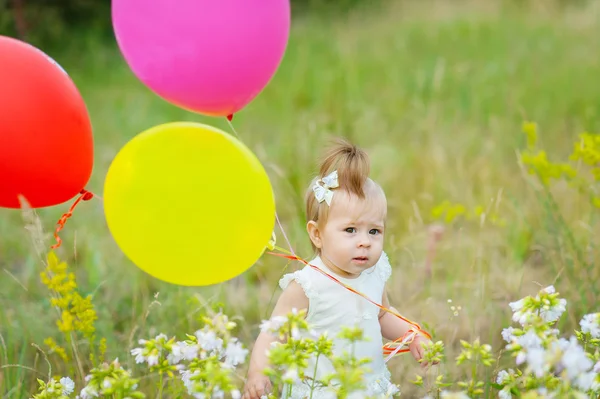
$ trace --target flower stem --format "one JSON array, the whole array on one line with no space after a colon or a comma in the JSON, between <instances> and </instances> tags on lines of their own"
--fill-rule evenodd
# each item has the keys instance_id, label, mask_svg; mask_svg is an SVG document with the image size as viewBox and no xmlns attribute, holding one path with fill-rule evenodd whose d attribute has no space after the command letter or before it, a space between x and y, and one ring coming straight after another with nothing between
<instances>
[{"instance_id":1,"label":"flower stem","mask_svg":"<svg viewBox=\"0 0 600 399\"><path fill-rule=\"evenodd\" d=\"M159 385L158 398L161 399L162 399L163 389L163 374L164 373L160 372L159 377Z\"/></svg>"},{"instance_id":2,"label":"flower stem","mask_svg":"<svg viewBox=\"0 0 600 399\"><path fill-rule=\"evenodd\" d=\"M83 382L85 379L85 374L83 368L76 345L75 344L75 337L72 331L70 334L70 338L71 346L74 358L75 358L78 370L80 376L80 380Z\"/></svg>"},{"instance_id":3,"label":"flower stem","mask_svg":"<svg viewBox=\"0 0 600 399\"><path fill-rule=\"evenodd\" d=\"M313 399L313 395L315 386L316 375L317 373L317 369L320 353L317 353L317 357L315 362L315 366L314 368L312 384L311 386L310 399Z\"/></svg>"}]
</instances>

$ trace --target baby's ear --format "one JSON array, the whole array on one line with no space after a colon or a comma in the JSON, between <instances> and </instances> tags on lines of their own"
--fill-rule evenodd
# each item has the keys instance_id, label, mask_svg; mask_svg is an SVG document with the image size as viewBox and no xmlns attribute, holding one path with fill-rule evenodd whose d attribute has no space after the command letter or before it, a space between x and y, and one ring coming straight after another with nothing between
<instances>
[{"instance_id":1,"label":"baby's ear","mask_svg":"<svg viewBox=\"0 0 600 399\"><path fill-rule=\"evenodd\" d=\"M320 249L322 245L320 231L317 222L316 222L312 220L307 223L307 231L312 242L316 248Z\"/></svg>"}]
</instances>

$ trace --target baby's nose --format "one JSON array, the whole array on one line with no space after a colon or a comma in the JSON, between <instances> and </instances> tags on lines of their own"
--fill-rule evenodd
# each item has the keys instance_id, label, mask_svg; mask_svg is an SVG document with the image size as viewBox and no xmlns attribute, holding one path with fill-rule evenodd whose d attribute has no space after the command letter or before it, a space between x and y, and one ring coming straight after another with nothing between
<instances>
[{"instance_id":1,"label":"baby's nose","mask_svg":"<svg viewBox=\"0 0 600 399\"><path fill-rule=\"evenodd\" d=\"M369 236L368 235L361 235L358 243L360 247L369 247L371 244L371 240Z\"/></svg>"}]
</instances>

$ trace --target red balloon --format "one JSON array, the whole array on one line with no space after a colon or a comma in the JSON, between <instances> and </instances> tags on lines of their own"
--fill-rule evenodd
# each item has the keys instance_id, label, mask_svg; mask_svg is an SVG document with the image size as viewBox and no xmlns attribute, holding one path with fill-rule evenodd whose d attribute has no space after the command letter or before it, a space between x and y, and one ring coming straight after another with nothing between
<instances>
[{"instance_id":1,"label":"red balloon","mask_svg":"<svg viewBox=\"0 0 600 399\"><path fill-rule=\"evenodd\" d=\"M39 49L16 39L0 36L0 207L20 208L19 195L24 196L32 207L37 208L56 205L71 199L82 190L89 180L93 166L93 140L91 123L86 106L76 86L64 70L53 60Z\"/></svg>"}]
</instances>

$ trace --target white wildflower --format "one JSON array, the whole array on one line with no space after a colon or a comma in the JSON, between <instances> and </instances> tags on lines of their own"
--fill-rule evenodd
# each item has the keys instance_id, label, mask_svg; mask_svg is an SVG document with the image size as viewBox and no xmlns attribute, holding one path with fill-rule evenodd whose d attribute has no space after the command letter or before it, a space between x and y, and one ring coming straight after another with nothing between
<instances>
[{"instance_id":1,"label":"white wildflower","mask_svg":"<svg viewBox=\"0 0 600 399\"><path fill-rule=\"evenodd\" d=\"M177 342L172 345L172 349L170 353L167 358L170 364L178 364L182 359L190 361L196 358L198 355L199 346L195 344L190 344L186 342Z\"/></svg>"},{"instance_id":2,"label":"white wildflower","mask_svg":"<svg viewBox=\"0 0 600 399\"><path fill-rule=\"evenodd\" d=\"M186 369L182 369L181 371L180 369L181 378L182 382L183 382L185 387L188 389L188 393L190 393L190 388L191 380L190 382L191 374L192 374L190 370Z\"/></svg>"},{"instance_id":3,"label":"white wildflower","mask_svg":"<svg viewBox=\"0 0 600 399\"><path fill-rule=\"evenodd\" d=\"M524 326L528 319L531 314L530 311L523 311L523 306L524 308L526 297L518 301L509 303L509 305L513 312L512 320Z\"/></svg>"},{"instance_id":4,"label":"white wildflower","mask_svg":"<svg viewBox=\"0 0 600 399\"><path fill-rule=\"evenodd\" d=\"M568 378L572 381L578 376L586 372L592 368L593 364L591 360L587 357L585 352L581 346L578 343L575 337L571 337L569 343L569 347L564 350L564 354L561 360L562 364L567 371Z\"/></svg>"},{"instance_id":5,"label":"white wildflower","mask_svg":"<svg viewBox=\"0 0 600 399\"><path fill-rule=\"evenodd\" d=\"M537 389L537 393L541 395L542 395L543 398L554 398L554 394L550 394L548 393L548 389L545 387L540 387Z\"/></svg>"},{"instance_id":6,"label":"white wildflower","mask_svg":"<svg viewBox=\"0 0 600 399\"><path fill-rule=\"evenodd\" d=\"M509 305L513 313L518 311L522 310L523 307L525 303L525 299L527 298L523 298L515 302L510 302Z\"/></svg>"},{"instance_id":7,"label":"white wildflower","mask_svg":"<svg viewBox=\"0 0 600 399\"><path fill-rule=\"evenodd\" d=\"M198 357L199 346L195 344L192 344L184 343L185 345L181 348L182 350L182 355L184 360L186 360L190 361Z\"/></svg>"},{"instance_id":8,"label":"white wildflower","mask_svg":"<svg viewBox=\"0 0 600 399\"><path fill-rule=\"evenodd\" d=\"M550 329L546 334L548 336L553 336L557 337L560 333L561 332L557 329L555 327L554 329Z\"/></svg>"},{"instance_id":9,"label":"white wildflower","mask_svg":"<svg viewBox=\"0 0 600 399\"><path fill-rule=\"evenodd\" d=\"M514 337L513 333L515 329L512 327L507 327L509 328L504 328L501 334L503 339L507 342L510 343L514 338Z\"/></svg>"},{"instance_id":10,"label":"white wildflower","mask_svg":"<svg viewBox=\"0 0 600 399\"><path fill-rule=\"evenodd\" d=\"M600 373L600 361L598 361L595 366L594 365L593 371L597 373Z\"/></svg>"},{"instance_id":11,"label":"white wildflower","mask_svg":"<svg viewBox=\"0 0 600 399\"><path fill-rule=\"evenodd\" d=\"M462 391L457 392L441 391L441 398L444 399L470 399L466 392Z\"/></svg>"},{"instance_id":12,"label":"white wildflower","mask_svg":"<svg viewBox=\"0 0 600 399\"><path fill-rule=\"evenodd\" d=\"M260 325L260 328L261 332L271 332L273 331L272 320L263 320Z\"/></svg>"},{"instance_id":13,"label":"white wildflower","mask_svg":"<svg viewBox=\"0 0 600 399\"><path fill-rule=\"evenodd\" d=\"M222 391L219 387L215 387L212 393L211 398L212 399L224 399L225 395L224 391Z\"/></svg>"},{"instance_id":14,"label":"white wildflower","mask_svg":"<svg viewBox=\"0 0 600 399\"><path fill-rule=\"evenodd\" d=\"M566 310L567 300L563 298L561 298L556 306L552 307L544 306L540 311L540 315L544 321L549 322L553 322L557 320L564 312Z\"/></svg>"},{"instance_id":15,"label":"white wildflower","mask_svg":"<svg viewBox=\"0 0 600 399\"><path fill-rule=\"evenodd\" d=\"M62 387L62 394L65 396L69 396L74 390L75 386L74 382L71 378L67 377L63 377L59 381Z\"/></svg>"},{"instance_id":16,"label":"white wildflower","mask_svg":"<svg viewBox=\"0 0 600 399\"><path fill-rule=\"evenodd\" d=\"M545 374L546 370L545 353L544 349L540 348L533 348L528 350L526 358L529 369L539 378Z\"/></svg>"},{"instance_id":17,"label":"white wildflower","mask_svg":"<svg viewBox=\"0 0 600 399\"><path fill-rule=\"evenodd\" d=\"M180 371L181 375L182 383L183 381L184 385L188 391L188 394L192 395L193 394L194 382L191 378L199 374L200 374L200 370L195 370L192 374L192 372L186 369L187 370Z\"/></svg>"},{"instance_id":18,"label":"white wildflower","mask_svg":"<svg viewBox=\"0 0 600 399\"><path fill-rule=\"evenodd\" d=\"M144 355L143 354L143 349L141 348L135 348L130 351L130 352L134 357L135 355L135 362L138 363L143 363L146 359Z\"/></svg>"},{"instance_id":19,"label":"white wildflower","mask_svg":"<svg viewBox=\"0 0 600 399\"><path fill-rule=\"evenodd\" d=\"M298 372L296 368L291 368L286 371L286 373L282 376L283 381L289 384L292 384L300 381Z\"/></svg>"},{"instance_id":20,"label":"white wildflower","mask_svg":"<svg viewBox=\"0 0 600 399\"><path fill-rule=\"evenodd\" d=\"M110 389L112 386L112 381L107 377L106 377L103 382L103 388L106 389Z\"/></svg>"},{"instance_id":21,"label":"white wildflower","mask_svg":"<svg viewBox=\"0 0 600 399\"><path fill-rule=\"evenodd\" d=\"M92 386L86 386L80 393L80 398L83 399L91 399L97 397L99 397L99 394L97 390Z\"/></svg>"},{"instance_id":22,"label":"white wildflower","mask_svg":"<svg viewBox=\"0 0 600 399\"><path fill-rule=\"evenodd\" d=\"M586 314L580 322L581 330L584 333L590 333L592 338L600 338L600 313L593 314Z\"/></svg>"},{"instance_id":23,"label":"white wildflower","mask_svg":"<svg viewBox=\"0 0 600 399\"><path fill-rule=\"evenodd\" d=\"M159 334L155 337L156 342L157 341L162 341L160 340L168 341L168 337L163 333L161 333Z\"/></svg>"},{"instance_id":24,"label":"white wildflower","mask_svg":"<svg viewBox=\"0 0 600 399\"><path fill-rule=\"evenodd\" d=\"M552 285L551 285L547 287L542 290L549 294L553 294L557 291L555 291L555 287Z\"/></svg>"},{"instance_id":25,"label":"white wildflower","mask_svg":"<svg viewBox=\"0 0 600 399\"><path fill-rule=\"evenodd\" d=\"M159 358L158 354L152 353L154 354L149 355L146 360L147 360L148 365L151 366L158 365L158 362Z\"/></svg>"},{"instance_id":26,"label":"white wildflower","mask_svg":"<svg viewBox=\"0 0 600 399\"><path fill-rule=\"evenodd\" d=\"M528 352L534 349L542 349L542 339L538 336L534 330L529 330L523 335L518 337L514 337L514 344L509 344L505 347L509 350L513 349L515 344L522 348L517 354L516 359L516 364L520 365L527 361L529 362L528 356ZM534 354L531 360L535 363L538 359L536 356L539 354Z\"/></svg>"},{"instance_id":27,"label":"white wildflower","mask_svg":"<svg viewBox=\"0 0 600 399\"><path fill-rule=\"evenodd\" d=\"M525 334L521 336L516 339L518 344L525 348L529 349L540 348L542 347L542 340L535 331L530 329Z\"/></svg>"},{"instance_id":28,"label":"white wildflower","mask_svg":"<svg viewBox=\"0 0 600 399\"><path fill-rule=\"evenodd\" d=\"M363 399L368 396L367 392L363 390L352 390L354 391L350 391L349 396L348 394L347 399ZM328 387L326 391L328 393L335 393L335 389L332 387ZM379 395L381 396L376 396L377 399L384 398L383 394Z\"/></svg>"},{"instance_id":29,"label":"white wildflower","mask_svg":"<svg viewBox=\"0 0 600 399\"><path fill-rule=\"evenodd\" d=\"M300 333L298 328L297 327L293 327L291 333L291 337L294 339L300 339Z\"/></svg>"},{"instance_id":30,"label":"white wildflower","mask_svg":"<svg viewBox=\"0 0 600 399\"><path fill-rule=\"evenodd\" d=\"M223 340L217 337L214 331L211 330L205 331L200 330L196 332L196 336L198 340L198 344L205 350L210 352L211 351L218 351L222 349Z\"/></svg>"},{"instance_id":31,"label":"white wildflower","mask_svg":"<svg viewBox=\"0 0 600 399\"><path fill-rule=\"evenodd\" d=\"M597 374L593 372L588 372L586 373L582 373L577 376L574 382L574 384L582 390L587 391L591 389L594 383L595 377L596 379Z\"/></svg>"},{"instance_id":32,"label":"white wildflower","mask_svg":"<svg viewBox=\"0 0 600 399\"><path fill-rule=\"evenodd\" d=\"M513 374L505 370L501 370L498 374L496 380L497 384L503 384L509 380L510 378L510 374ZM511 370L510 368L509 371Z\"/></svg>"},{"instance_id":33,"label":"white wildflower","mask_svg":"<svg viewBox=\"0 0 600 399\"><path fill-rule=\"evenodd\" d=\"M269 320L265 320L261 323L260 328L262 332L274 332L278 331L285 322L286 322L287 318L283 316L275 316Z\"/></svg>"},{"instance_id":34,"label":"white wildflower","mask_svg":"<svg viewBox=\"0 0 600 399\"><path fill-rule=\"evenodd\" d=\"M243 345L239 342L232 340L227 346L225 353L226 357L225 364L235 366L244 362L247 354L248 350L243 348Z\"/></svg>"},{"instance_id":35,"label":"white wildflower","mask_svg":"<svg viewBox=\"0 0 600 399\"><path fill-rule=\"evenodd\" d=\"M512 394L510 393L510 389L505 389L507 388L500 390L498 393L498 398L501 399L512 399Z\"/></svg>"},{"instance_id":36,"label":"white wildflower","mask_svg":"<svg viewBox=\"0 0 600 399\"><path fill-rule=\"evenodd\" d=\"M179 363L183 357L182 350L182 342L175 342L171 347L171 352L167 357L168 362L173 365Z\"/></svg>"},{"instance_id":37,"label":"white wildflower","mask_svg":"<svg viewBox=\"0 0 600 399\"><path fill-rule=\"evenodd\" d=\"M241 399L241 392L238 390L234 390L230 392L232 399Z\"/></svg>"}]
</instances>

